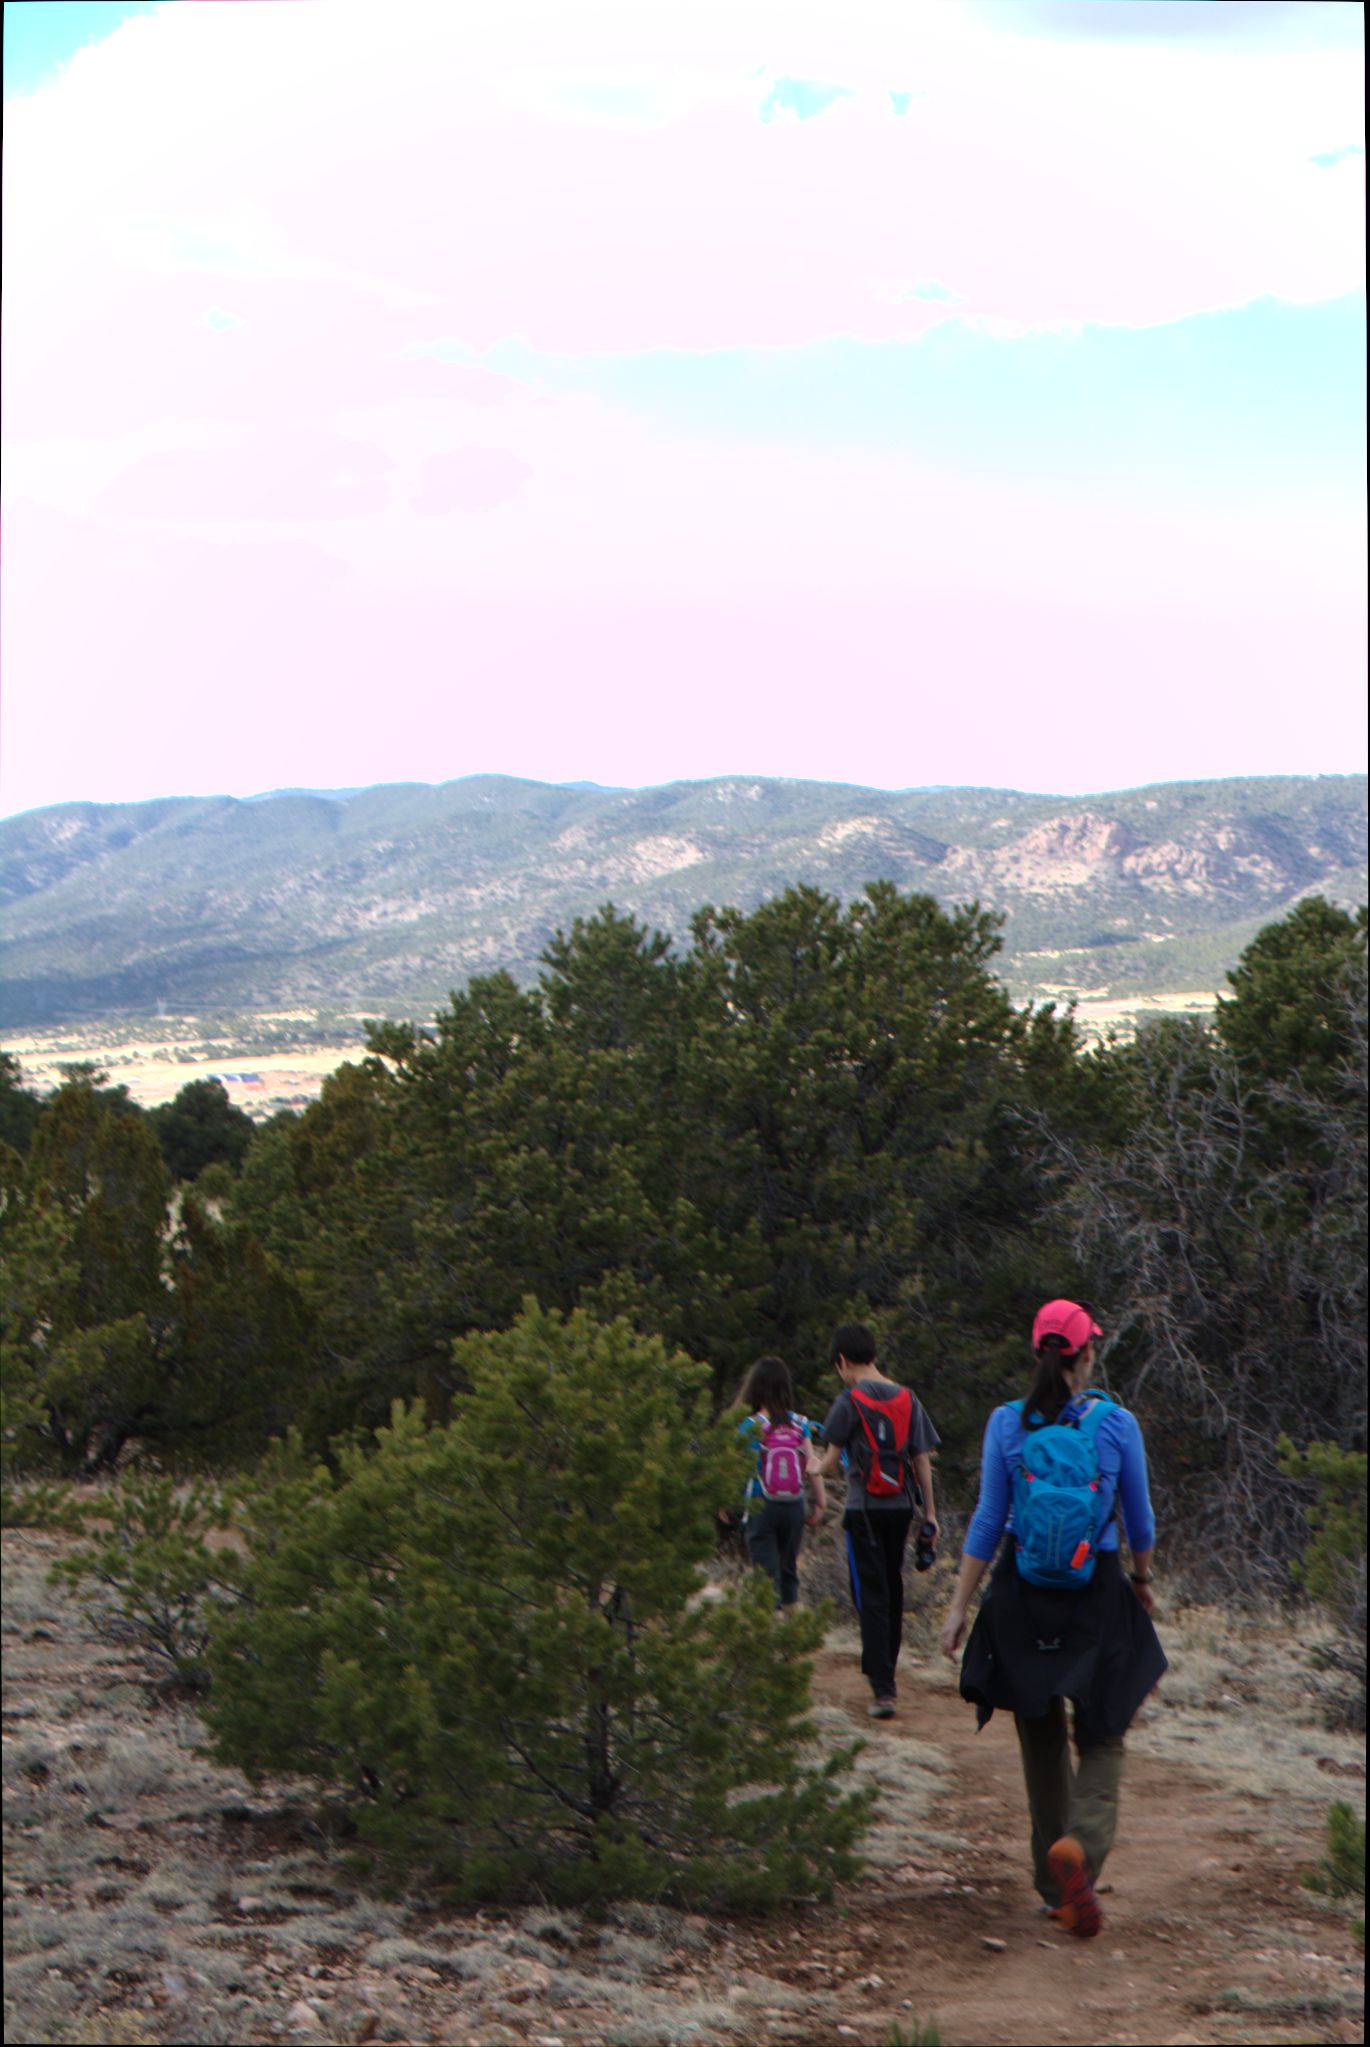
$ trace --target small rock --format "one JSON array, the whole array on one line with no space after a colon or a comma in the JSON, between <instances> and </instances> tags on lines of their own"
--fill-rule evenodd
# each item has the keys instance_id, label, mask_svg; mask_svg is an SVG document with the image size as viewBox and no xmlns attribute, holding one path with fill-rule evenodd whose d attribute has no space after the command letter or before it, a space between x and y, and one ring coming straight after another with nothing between
<instances>
[{"instance_id":1,"label":"small rock","mask_svg":"<svg viewBox=\"0 0 1370 2047\"><path fill-rule=\"evenodd\" d=\"M301 1999L292 2004L287 2015L287 2019L292 2028L305 2031L316 2032L321 2029L322 2022L321 2015L317 2007L308 2001Z\"/></svg>"},{"instance_id":2,"label":"small rock","mask_svg":"<svg viewBox=\"0 0 1370 2047\"><path fill-rule=\"evenodd\" d=\"M248 1913L264 1910L262 1898L252 1895L246 1894L238 1897L234 1901L235 1907L239 1912Z\"/></svg>"},{"instance_id":3,"label":"small rock","mask_svg":"<svg viewBox=\"0 0 1370 2047\"><path fill-rule=\"evenodd\" d=\"M984 1947L994 1952L1006 1952L1007 1944L1004 1940L993 1937L984 1936L981 1943Z\"/></svg>"},{"instance_id":4,"label":"small rock","mask_svg":"<svg viewBox=\"0 0 1370 2047\"><path fill-rule=\"evenodd\" d=\"M883 1987L883 1979L877 1974L872 1974L857 1980L855 1987L861 1990L877 1990Z\"/></svg>"},{"instance_id":5,"label":"small rock","mask_svg":"<svg viewBox=\"0 0 1370 2047\"><path fill-rule=\"evenodd\" d=\"M850 2038L858 2038L859 2035L856 2028L843 2024L838 2024L835 2029L839 2036Z\"/></svg>"}]
</instances>

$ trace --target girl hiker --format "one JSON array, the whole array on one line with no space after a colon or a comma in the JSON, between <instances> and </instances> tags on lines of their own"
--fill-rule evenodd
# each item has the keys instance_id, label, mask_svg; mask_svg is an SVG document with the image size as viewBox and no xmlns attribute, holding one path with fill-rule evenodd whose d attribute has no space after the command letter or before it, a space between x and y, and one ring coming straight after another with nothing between
<instances>
[{"instance_id":1,"label":"girl hiker","mask_svg":"<svg viewBox=\"0 0 1370 2047\"><path fill-rule=\"evenodd\" d=\"M797 1559L805 1525L816 1526L826 1507L826 1490L812 1446L810 1420L792 1411L793 1393L789 1369L779 1357L763 1356L755 1361L743 1386L742 1400L751 1411L738 1430L756 1448L756 1464L747 1484L745 1538L751 1560L771 1575L781 1612L798 1603ZM813 1506L805 1515L805 1480L812 1484Z\"/></svg>"},{"instance_id":2,"label":"girl hiker","mask_svg":"<svg viewBox=\"0 0 1370 2047\"><path fill-rule=\"evenodd\" d=\"M872 1687L871 1718L891 1718L896 1708L895 1670L902 1640L904 1554L916 1510L921 1522L917 1567L922 1570L933 1562L937 1532L930 1454L941 1439L913 1392L890 1381L877 1365L875 1339L865 1324L839 1324L830 1342L829 1360L843 1384L823 1427L825 1450L818 1469L826 1475L846 1469L847 1493L843 1524L853 1601L858 1613L862 1643L861 1671Z\"/></svg>"},{"instance_id":3,"label":"girl hiker","mask_svg":"<svg viewBox=\"0 0 1370 2047\"><path fill-rule=\"evenodd\" d=\"M969 1603L1005 1530L1009 1531L962 1659L960 1689L983 1726L997 1707L1014 1712L1028 1797L1034 1884L1061 1927L1082 1939L1097 1935L1103 1920L1095 1885L1114 1838L1126 1729L1168 1665L1151 1621L1154 1527L1141 1429L1126 1409L1088 1392L1100 1330L1083 1306L1058 1298L1040 1308L1031 1331L1036 1368L1025 1398L994 1409L985 1431L979 1501L967 1531L958 1579L940 1636L945 1654L953 1659L964 1631ZM1132 1559L1129 1577L1119 1561L1115 1506L1120 1502ZM1072 1768L1064 1709L1071 1700L1077 1764Z\"/></svg>"}]
</instances>

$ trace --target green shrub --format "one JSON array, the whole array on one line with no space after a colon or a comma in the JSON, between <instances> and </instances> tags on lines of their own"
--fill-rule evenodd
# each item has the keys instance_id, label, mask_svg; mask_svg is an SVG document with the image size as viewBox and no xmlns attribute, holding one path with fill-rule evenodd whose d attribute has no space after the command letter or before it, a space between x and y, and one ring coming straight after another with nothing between
<instances>
[{"instance_id":1,"label":"green shrub","mask_svg":"<svg viewBox=\"0 0 1370 2047\"><path fill-rule=\"evenodd\" d=\"M898 2021L892 2022L888 2040L888 2047L940 2047L940 2033L935 2017L930 2017L925 2021L913 2020L907 2032Z\"/></svg>"},{"instance_id":2,"label":"green shrub","mask_svg":"<svg viewBox=\"0 0 1370 2047\"><path fill-rule=\"evenodd\" d=\"M1334 1898L1363 1897L1365 1889L1366 1849L1364 1820L1357 1818L1352 1807L1344 1801L1334 1801L1329 1808L1327 1818L1327 1848L1322 1862L1302 1879L1306 1888ZM1359 1945L1364 1946L1364 1921L1359 1917L1353 1923Z\"/></svg>"},{"instance_id":3,"label":"green shrub","mask_svg":"<svg viewBox=\"0 0 1370 2047\"><path fill-rule=\"evenodd\" d=\"M207 1538L212 1530L228 1526L229 1506L216 1491L200 1484L178 1487L172 1478L132 1472L84 1510L85 1524L102 1523L87 1546L52 1565L51 1578L75 1585L95 1585L112 1597L112 1611L121 1630L168 1663L178 1680L200 1686L205 1681L203 1654L208 1619L216 1600L233 1599L241 1560L230 1550L211 1550ZM108 1615L111 1602L101 1599L102 1610Z\"/></svg>"},{"instance_id":4,"label":"green shrub","mask_svg":"<svg viewBox=\"0 0 1370 2047\"><path fill-rule=\"evenodd\" d=\"M1366 1859L1365 1822L1357 1818L1352 1807L1344 1801L1334 1801L1329 1808L1327 1818L1327 1849L1322 1863L1303 1879L1306 1887L1322 1894L1337 1897L1364 1895Z\"/></svg>"},{"instance_id":5,"label":"green shrub","mask_svg":"<svg viewBox=\"0 0 1370 2047\"><path fill-rule=\"evenodd\" d=\"M371 1446L344 1445L334 1474L282 1449L241 1501L250 1552L242 1604L213 1615L207 1656L213 1679L206 1715L219 1757L254 1774L293 1772L362 1791L361 1833L400 1861L439 1872L454 1898L536 1896L572 1902L619 1895L758 1904L827 1893L851 1873L870 1798L841 1786L853 1751L816 1759L806 1712L819 1617L776 1618L770 1584L758 1574L719 1601L694 1600L713 1546L715 1508L738 1494L745 1458L734 1429L709 1420L708 1371L617 1322L544 1312L530 1302L511 1330L455 1345L459 1381L469 1387L451 1424L429 1429L420 1407L398 1404Z\"/></svg>"},{"instance_id":6,"label":"green shrub","mask_svg":"<svg viewBox=\"0 0 1370 2047\"><path fill-rule=\"evenodd\" d=\"M60 1481L38 1481L26 1483L0 1483L0 1527L7 1529L40 1528L76 1533L84 1530L89 1509L87 1501L78 1495L70 1484Z\"/></svg>"},{"instance_id":7,"label":"green shrub","mask_svg":"<svg viewBox=\"0 0 1370 2047\"><path fill-rule=\"evenodd\" d=\"M1339 1629L1336 1642L1318 1651L1317 1662L1348 1680L1334 1695L1331 1716L1334 1723L1364 1729L1366 1722L1366 1601L1367 1455L1317 1441L1301 1452L1283 1435L1278 1442L1281 1467L1289 1476L1302 1481L1312 1495L1304 1509L1311 1537L1293 1572L1298 1584L1327 1611Z\"/></svg>"}]
</instances>

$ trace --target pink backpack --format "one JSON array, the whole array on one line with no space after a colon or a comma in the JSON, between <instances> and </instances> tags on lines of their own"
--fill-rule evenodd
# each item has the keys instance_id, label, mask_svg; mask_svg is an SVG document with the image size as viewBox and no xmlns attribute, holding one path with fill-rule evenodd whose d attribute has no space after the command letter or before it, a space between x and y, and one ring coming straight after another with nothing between
<instances>
[{"instance_id":1,"label":"pink backpack","mask_svg":"<svg viewBox=\"0 0 1370 2047\"><path fill-rule=\"evenodd\" d=\"M802 1499L804 1490L805 1438L803 1429L792 1422L769 1423L763 1413L757 1417L760 1428L758 1474L761 1491L766 1499L787 1500Z\"/></svg>"}]
</instances>

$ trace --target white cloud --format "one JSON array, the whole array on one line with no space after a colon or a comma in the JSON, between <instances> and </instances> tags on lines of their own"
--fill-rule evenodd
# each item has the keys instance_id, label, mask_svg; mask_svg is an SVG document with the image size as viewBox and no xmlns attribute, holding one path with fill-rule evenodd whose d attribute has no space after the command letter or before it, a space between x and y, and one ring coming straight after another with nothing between
<instances>
[{"instance_id":1,"label":"white cloud","mask_svg":"<svg viewBox=\"0 0 1370 2047\"><path fill-rule=\"evenodd\" d=\"M1309 300L1353 290L1364 276L1360 165L1315 166L1361 130L1363 90L1354 52L1065 42L998 34L994 20L933 0L913 8L698 4L594 7L414 0L389 11L333 0L328 7L172 7L85 51L57 84L10 109L6 202L11 299L78 272L99 244L145 272L338 282L391 303L445 303L473 343L520 331L543 347L656 343L713 346L851 331L876 336L918 331L923 314L907 295L920 278L953 280L965 310L1007 332L1084 319L1154 323L1267 295ZM780 78L839 81L853 90L814 120L758 121ZM901 119L890 111L894 87L917 95Z\"/></svg>"}]
</instances>

